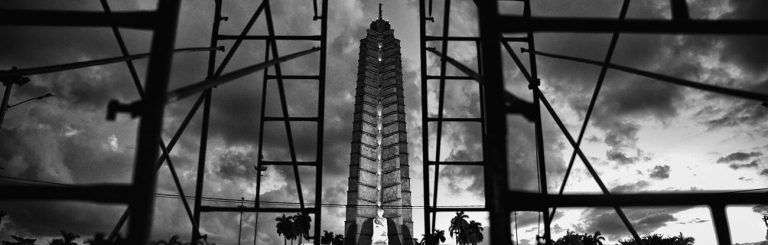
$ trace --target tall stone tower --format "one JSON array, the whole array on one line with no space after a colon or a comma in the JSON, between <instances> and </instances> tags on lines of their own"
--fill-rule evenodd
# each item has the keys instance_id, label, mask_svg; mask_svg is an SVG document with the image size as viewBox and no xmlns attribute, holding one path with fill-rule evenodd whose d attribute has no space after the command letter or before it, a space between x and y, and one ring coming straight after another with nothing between
<instances>
[{"instance_id":1,"label":"tall stone tower","mask_svg":"<svg viewBox=\"0 0 768 245\"><path fill-rule=\"evenodd\" d=\"M360 42L353 128L353 134L348 184L345 230L346 244L370 244L372 235L371 222L376 216L379 207L385 210L383 216L387 221L389 245L411 244L413 230L406 126L400 46L399 40L394 37L394 31L388 22L381 18L381 3L379 9L379 18L371 23L366 36Z\"/></svg>"}]
</instances>

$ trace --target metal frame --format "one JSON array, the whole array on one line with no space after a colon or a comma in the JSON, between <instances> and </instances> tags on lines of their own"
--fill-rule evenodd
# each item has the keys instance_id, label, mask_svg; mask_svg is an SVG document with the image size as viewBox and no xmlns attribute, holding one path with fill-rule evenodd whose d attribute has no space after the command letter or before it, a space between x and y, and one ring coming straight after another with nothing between
<instances>
[{"instance_id":1,"label":"metal frame","mask_svg":"<svg viewBox=\"0 0 768 245\"><path fill-rule=\"evenodd\" d=\"M696 82L668 76L610 63L620 33L689 34L730 34L763 35L768 34L764 26L768 25L768 20L693 20L689 18L686 0L670 0L673 18L669 20L625 20L629 0L624 0L618 19L554 17L532 17L530 7L530 0L514 0L523 4L523 15L515 16L500 15L498 5L501 0L477 1L480 37L454 37L447 35L449 7L445 7L443 32L442 36L430 36L426 35L427 21L434 21L432 14L433 0L420 0L420 42L422 107L424 176L425 232L434 231L434 224L430 227L430 221L434 221L435 213L445 211L488 211L490 220L490 244L511 244L510 213L516 211L535 211L544 213L544 238L551 242L549 227L558 207L613 207L632 236L639 242L640 238L622 210L622 206L705 205L710 207L719 245L731 243L725 211L725 205L768 203L768 196L762 193L720 192L694 193L688 192L637 194L611 194L602 181L588 159L579 147L608 69L626 72L673 84L751 100L768 101L768 95ZM454 120L442 117L444 79L474 79L481 84L482 117L478 119L484 123L483 146L483 161L478 163L484 166L485 182L485 208L467 209L462 208L444 209L429 203L429 165L436 166L436 178L439 165L447 163L428 159L428 121L438 121L438 148L441 122ZM574 139L539 87L536 63L536 55L601 66L600 74L578 137ZM507 190L507 133L506 114L521 114L534 124L540 192L536 193ZM613 33L608 51L603 61L597 61L537 51L534 46L534 32L566 32ZM574 150L558 194L548 194L546 176L540 114L541 104L552 117ZM500 54L505 51L513 59L515 69L519 69L528 82L533 95L533 103L524 102L504 90L502 59ZM562 194L577 155L602 190L602 194ZM447 42L473 41L479 44L478 60L479 68L476 72L446 55ZM438 118L428 118L426 85L429 79L440 79L438 107ZM441 62L439 75L427 74L427 52L438 56ZM527 68L508 43L519 42L526 46L522 50L529 58ZM449 63L467 76L445 76L445 63ZM442 51L428 46L435 41L442 42ZM450 0L444 0L443 4L450 5ZM436 187L433 196L438 196Z\"/></svg>"},{"instance_id":2,"label":"metal frame","mask_svg":"<svg viewBox=\"0 0 768 245\"><path fill-rule=\"evenodd\" d=\"M327 0L321 0L318 16L317 0L313 0L314 14L312 21L320 21L321 28L319 35L276 35L269 0L263 0L251 16L239 35L219 34L219 23L226 17L221 17L222 0L215 0L215 13L211 43L211 47L215 47L221 40L235 40L231 48L217 68L215 62L215 53L211 52L209 59L208 80L179 89L170 93L181 98L205 88L206 102L205 106L198 168L192 236L194 241L200 240L199 225L201 212L245 212L256 213L256 218L254 232L258 233L258 213L274 213L297 212L314 214L314 229L312 238L320 238L322 186L324 105L327 26ZM257 188L253 208L242 205L236 207L208 206L202 205L205 158L211 90L216 86L252 73L263 69L263 83L260 105L261 113L259 121L258 157L255 167ZM269 165L292 165L300 208L280 208L260 207L260 196L261 172ZM317 80L318 86L317 115L312 117L293 117L288 114L286 95L283 80L293 79ZM266 121L282 121L285 128L291 159L284 161L264 161L263 156L263 137ZM316 159L312 162L301 162L297 160L291 126L291 122L314 122L316 131ZM261 41L265 41L265 62L225 74L221 74L243 41ZM319 51L320 55L317 63L319 75L282 75L280 63ZM299 166L315 167L315 202L313 207L306 207L303 195L299 173ZM282 114L280 117L270 117L265 115L267 89L270 81L276 81L278 88L279 102ZM299 41L317 42L319 46L291 54L280 56L277 47L278 41L294 42ZM255 22L263 13L267 27L267 35L248 35ZM274 68L274 74L270 74L269 66ZM319 239L314 239L314 244L319 244Z\"/></svg>"},{"instance_id":3,"label":"metal frame","mask_svg":"<svg viewBox=\"0 0 768 245\"><path fill-rule=\"evenodd\" d=\"M169 79L180 1L176 0L160 0L156 11L108 13L76 11L24 10L0 10L0 24L22 26L74 26L91 27L95 26L114 27L127 27L151 30L153 34L149 59L145 96L140 110L135 113L140 116L135 163L132 184L109 184L66 186L24 185L0 185L0 195L6 200L20 199L35 200L75 200L127 204L131 211L127 239L130 244L145 244L149 238L157 173L151 164L158 157L160 136L164 111L166 92ZM10 72L1 72L0 77L8 77Z\"/></svg>"},{"instance_id":4,"label":"metal frame","mask_svg":"<svg viewBox=\"0 0 768 245\"><path fill-rule=\"evenodd\" d=\"M314 13L312 20L322 22L319 35L275 35L269 4L270 0L263 0L253 14L240 35L224 35L219 33L220 22L228 19L221 14L222 0L214 0L214 15L210 46L174 49L174 45L180 0L159 0L157 11L112 12L107 0L100 0L104 12L32 10L0 10L0 25L29 26L69 26L110 27L119 46L122 56L111 58L41 67L0 71L0 81L7 83L18 83L30 75L66 71L86 67L121 62L126 63L141 100L125 104L112 100L108 106L107 119L112 120L120 113L128 113L133 117L140 117L133 184L65 185L0 185L1 200L72 200L129 204L127 208L108 237L112 242L116 240L126 221L129 221L127 239L128 244L146 244L150 234L156 183L157 172L166 162L182 203L193 227L192 239L195 244L201 237L199 230L200 212L306 212L315 214L314 238L320 238L321 209L324 100L328 2L323 0L318 11L318 0L313 0ZM291 142L290 121L315 122L317 127L316 161L309 163L296 161L293 143L289 146L292 153L291 161L275 162L261 161L263 141L259 140L259 157L256 169L262 169L264 165L293 165L301 204L301 208L259 208L259 197L257 193L255 207L223 207L203 206L203 186L212 93L214 87L262 70L264 74L264 89L269 80L277 79L283 116L278 118L264 116L266 89L262 94L260 126L260 137L265 121L279 120L284 122ZM197 175L193 207L189 204L169 155L194 116L202 105L203 111ZM167 90L173 52L209 51L207 79L171 91ZM317 117L290 117L288 113L282 79L309 79L318 81L318 91ZM167 145L161 138L164 105L198 94L197 98ZM223 72L240 45L244 40L266 40L265 61L226 73ZM150 53L131 55L127 49L119 28L133 28L149 30L154 32ZM307 55L319 51L318 67L319 75L281 75L280 63ZM305 207L298 175L298 165L315 167L316 174L314 207ZM318 47L282 56L277 55L277 41L305 41L320 42ZM267 16L268 35L248 35L249 31L262 12ZM141 58L149 58L147 82L144 88L132 61ZM216 51L224 51L224 47L218 45L221 40L236 40L217 67L216 60ZM267 74L270 66L274 67L275 75ZM10 96L11 86L6 86L6 98ZM256 178L258 187L261 179L259 174ZM315 239L315 244L319 244L319 239Z\"/></svg>"}]
</instances>

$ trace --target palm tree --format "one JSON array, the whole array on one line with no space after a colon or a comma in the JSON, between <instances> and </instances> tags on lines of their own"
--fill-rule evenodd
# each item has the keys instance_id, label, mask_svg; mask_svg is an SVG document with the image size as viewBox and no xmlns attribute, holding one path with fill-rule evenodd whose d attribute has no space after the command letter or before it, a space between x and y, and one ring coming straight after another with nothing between
<instances>
[{"instance_id":1,"label":"palm tree","mask_svg":"<svg viewBox=\"0 0 768 245\"><path fill-rule=\"evenodd\" d=\"M304 212L292 216L293 220L293 225L292 229L295 235L299 240L300 245L302 241L302 237L309 240L309 231L311 227L310 222L311 224L311 218L308 213Z\"/></svg>"},{"instance_id":2,"label":"palm tree","mask_svg":"<svg viewBox=\"0 0 768 245\"><path fill-rule=\"evenodd\" d=\"M687 245L691 245L694 244L695 239L692 237L684 237L682 233L680 231L679 236L678 236L674 238L675 244Z\"/></svg>"},{"instance_id":3,"label":"palm tree","mask_svg":"<svg viewBox=\"0 0 768 245\"><path fill-rule=\"evenodd\" d=\"M466 219L466 218L470 217L463 212L465 211L457 211L455 217L451 219L450 224L449 230L449 234L452 238L455 233L456 237L457 244L467 244L466 232L466 228L469 224Z\"/></svg>"},{"instance_id":4,"label":"palm tree","mask_svg":"<svg viewBox=\"0 0 768 245\"><path fill-rule=\"evenodd\" d=\"M444 230L437 230L433 233L427 234L422 238L420 244L425 245L437 245L441 242L445 242L446 239L444 235Z\"/></svg>"},{"instance_id":5,"label":"palm tree","mask_svg":"<svg viewBox=\"0 0 768 245\"><path fill-rule=\"evenodd\" d=\"M332 232L328 232L327 230L323 230L323 234L320 240L320 243L323 244L331 244L332 242L334 237L334 233Z\"/></svg>"},{"instance_id":6,"label":"palm tree","mask_svg":"<svg viewBox=\"0 0 768 245\"><path fill-rule=\"evenodd\" d=\"M37 239L32 239L24 238L19 236L11 235L11 238L15 240L16 241L4 241L3 240L2 245L34 245L36 240Z\"/></svg>"},{"instance_id":7,"label":"palm tree","mask_svg":"<svg viewBox=\"0 0 768 245\"><path fill-rule=\"evenodd\" d=\"M332 245L343 245L344 243L344 236L342 234L338 234L333 238Z\"/></svg>"},{"instance_id":8,"label":"palm tree","mask_svg":"<svg viewBox=\"0 0 768 245\"><path fill-rule=\"evenodd\" d=\"M556 245L602 245L605 239L599 231L596 231L593 235L584 234L580 234L570 231L566 231L566 235L560 238L553 243Z\"/></svg>"},{"instance_id":9,"label":"palm tree","mask_svg":"<svg viewBox=\"0 0 768 245\"><path fill-rule=\"evenodd\" d=\"M290 239L288 239L293 237L292 232L292 226L293 221L290 217L286 217L283 213L282 217L278 217L274 220L277 221L276 227L278 235L282 235L284 238L284 245L287 244L287 240L291 240Z\"/></svg>"},{"instance_id":10,"label":"palm tree","mask_svg":"<svg viewBox=\"0 0 768 245\"><path fill-rule=\"evenodd\" d=\"M471 221L470 221L465 229L466 236L466 241L470 244L475 245L479 242L483 241L484 238L482 233L483 229L482 224L473 220Z\"/></svg>"},{"instance_id":11,"label":"palm tree","mask_svg":"<svg viewBox=\"0 0 768 245\"><path fill-rule=\"evenodd\" d=\"M588 236L588 239L589 243L586 243L585 241L585 245L603 245L602 241L605 240L605 239L599 231L596 231L592 236Z\"/></svg>"},{"instance_id":12,"label":"palm tree","mask_svg":"<svg viewBox=\"0 0 768 245\"><path fill-rule=\"evenodd\" d=\"M655 234L647 235L641 238L641 242L644 244L665 245L690 245L695 243L695 239L691 237L684 237L680 232L679 236L669 237L665 237L659 234ZM618 241L622 245L628 245L636 243L634 239L623 241Z\"/></svg>"}]
</instances>

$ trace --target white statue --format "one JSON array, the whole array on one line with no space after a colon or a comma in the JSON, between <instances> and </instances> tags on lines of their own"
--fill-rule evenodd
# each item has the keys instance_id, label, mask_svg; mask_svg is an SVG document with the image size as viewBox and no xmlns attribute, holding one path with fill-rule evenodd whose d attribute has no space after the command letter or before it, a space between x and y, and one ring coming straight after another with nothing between
<instances>
[{"instance_id":1,"label":"white statue","mask_svg":"<svg viewBox=\"0 0 768 245\"><path fill-rule=\"evenodd\" d=\"M377 210L377 216L373 220L373 226L372 245L388 245L388 224L386 218L383 217L384 211L380 206Z\"/></svg>"}]
</instances>

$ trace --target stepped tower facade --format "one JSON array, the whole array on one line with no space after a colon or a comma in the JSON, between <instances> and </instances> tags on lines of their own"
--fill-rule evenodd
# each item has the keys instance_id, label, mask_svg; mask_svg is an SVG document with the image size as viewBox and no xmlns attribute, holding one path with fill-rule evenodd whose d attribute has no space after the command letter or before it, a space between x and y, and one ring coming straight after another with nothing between
<instances>
[{"instance_id":1,"label":"stepped tower facade","mask_svg":"<svg viewBox=\"0 0 768 245\"><path fill-rule=\"evenodd\" d=\"M370 223L376 218L378 209L384 209L383 217L387 220L387 229L388 243L393 245L411 244L413 229L405 112L400 46L400 41L394 37L394 31L388 22L381 18L381 4L379 10L379 18L371 23L366 36L360 42L353 128L353 134L348 184L345 228L346 244L369 244L374 233Z\"/></svg>"}]
</instances>

